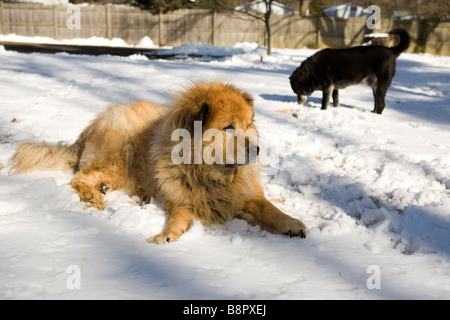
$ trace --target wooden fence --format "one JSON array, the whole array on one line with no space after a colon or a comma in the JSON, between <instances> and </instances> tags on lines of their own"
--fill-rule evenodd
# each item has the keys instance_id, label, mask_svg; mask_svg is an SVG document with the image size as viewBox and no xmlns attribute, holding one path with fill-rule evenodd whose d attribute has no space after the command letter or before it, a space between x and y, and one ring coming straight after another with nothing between
<instances>
[{"instance_id":1,"label":"wooden fence","mask_svg":"<svg viewBox=\"0 0 450 320\"><path fill-rule=\"evenodd\" d=\"M165 14L156 15L137 8L121 6L77 6L75 11L73 6L47 6L31 4L9 3L0 2L0 33L5 35L13 33L24 36L40 36L58 39L87 38L93 37L120 38L130 44L136 44L145 36L150 37L155 44L174 46L195 41L218 45L233 45L238 42L254 42L264 45L266 40L264 22L242 13L222 12L213 12L206 10L181 10ZM298 48L308 45L315 45L320 48L331 47L347 47L361 44L366 32L366 19L360 18L347 19L323 18L305 18L295 15L280 16L271 15L272 46L276 48ZM382 23L382 29L375 32L385 32L399 26L403 27L409 31L412 41L409 51L419 50L435 54L450 55L449 23L424 24L416 21L399 23L386 19Z\"/></svg>"}]
</instances>

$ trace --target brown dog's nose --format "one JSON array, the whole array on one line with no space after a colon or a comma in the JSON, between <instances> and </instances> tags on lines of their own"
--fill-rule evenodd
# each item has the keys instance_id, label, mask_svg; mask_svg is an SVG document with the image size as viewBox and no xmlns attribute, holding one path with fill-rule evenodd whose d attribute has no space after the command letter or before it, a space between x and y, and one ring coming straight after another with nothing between
<instances>
[{"instance_id":1,"label":"brown dog's nose","mask_svg":"<svg viewBox=\"0 0 450 320\"><path fill-rule=\"evenodd\" d=\"M255 145L250 145L252 146L247 147L247 154L252 155L256 150L256 156L258 156L260 151L260 150L259 146Z\"/></svg>"},{"instance_id":2,"label":"brown dog's nose","mask_svg":"<svg viewBox=\"0 0 450 320\"><path fill-rule=\"evenodd\" d=\"M253 164L257 162L257 158L259 154L260 150L259 146L255 145L252 145L247 148L246 163L249 164Z\"/></svg>"}]
</instances>

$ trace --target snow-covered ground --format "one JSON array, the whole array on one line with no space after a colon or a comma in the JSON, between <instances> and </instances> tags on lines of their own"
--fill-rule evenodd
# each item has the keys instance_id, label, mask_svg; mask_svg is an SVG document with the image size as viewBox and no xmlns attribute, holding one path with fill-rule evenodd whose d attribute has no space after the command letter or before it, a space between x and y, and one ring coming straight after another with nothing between
<instances>
[{"instance_id":1,"label":"snow-covered ground","mask_svg":"<svg viewBox=\"0 0 450 320\"><path fill-rule=\"evenodd\" d=\"M119 47L125 47L148 48L152 49L161 47L155 45L151 39L147 36L141 39L139 43L135 45L131 45L127 43L122 39L118 38L109 39L98 37L84 38L80 38L57 40L47 37L32 37L22 36L14 34L9 34L5 35L0 35L0 42L8 42L31 43L38 43L60 45L83 45ZM171 48L169 47L163 47L166 48Z\"/></svg>"},{"instance_id":2,"label":"snow-covered ground","mask_svg":"<svg viewBox=\"0 0 450 320\"><path fill-rule=\"evenodd\" d=\"M0 299L296 299L450 299L450 57L403 53L398 60L398 70L386 99L387 106L382 115L372 114L373 100L370 86L354 86L341 91L341 108L320 111L321 92L315 92L304 106L299 106L289 84L289 76L300 63L315 51L278 49L269 57L256 44L239 44L231 48L214 48L233 55L218 61L174 60L150 60L138 55L128 57L21 54L0 49L0 169L0 209ZM197 223L177 242L160 246L147 243L146 238L161 232L167 218L164 207L158 200L142 207L135 199L116 191L108 195L109 206L103 211L84 207L68 184L72 176L71 172L38 172L20 176L8 175L7 161L22 141L72 142L94 116L110 104L145 99L158 103L166 103L174 91L198 80L221 80L231 82L255 96L256 122L271 159L262 177L267 197L283 211L304 221L309 229L306 240L273 235L238 220L208 229ZM198 53L202 46L197 43L194 50Z\"/></svg>"}]
</instances>

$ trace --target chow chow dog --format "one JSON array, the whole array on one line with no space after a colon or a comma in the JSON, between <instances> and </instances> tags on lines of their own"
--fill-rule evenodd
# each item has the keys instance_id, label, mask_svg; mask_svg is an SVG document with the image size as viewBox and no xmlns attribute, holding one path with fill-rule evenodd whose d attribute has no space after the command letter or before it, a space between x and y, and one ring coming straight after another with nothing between
<instances>
[{"instance_id":1,"label":"chow chow dog","mask_svg":"<svg viewBox=\"0 0 450 320\"><path fill-rule=\"evenodd\" d=\"M219 82L203 83L194 83L174 96L172 103L165 107L142 101L134 102L131 106L114 105L98 115L87 127L72 145L60 143L54 145L25 142L18 147L10 162L12 173L25 173L32 170L59 169L63 170L74 169L74 175L71 184L81 200L100 208L104 207L104 194L109 191L121 190L132 196L137 194L144 203L155 197L163 200L169 213L168 221L163 231L147 241L159 244L175 241L187 230L195 218L206 225L223 222L236 217L258 225L270 232L305 238L306 228L302 222L283 213L265 198L260 181L260 166L258 162L258 134L253 120L254 116L253 99L249 94L228 83ZM243 142L229 144L238 140Z\"/></svg>"},{"instance_id":2,"label":"chow chow dog","mask_svg":"<svg viewBox=\"0 0 450 320\"><path fill-rule=\"evenodd\" d=\"M289 78L292 90L297 94L298 102L302 104L306 101L307 96L311 95L315 90L322 90L323 94L322 101L322 109L326 110L329 103L330 97L332 95L334 108L339 106L339 97L338 90L352 85L361 84L367 84L372 87L375 103L373 113L381 114L385 106L385 96L395 74L396 70L396 58L409 47L410 38L407 32L402 29L395 29L388 33L400 36L400 41L398 45L390 48L382 46L362 46L343 49L325 49L318 52L304 61L292 74Z\"/></svg>"}]
</instances>

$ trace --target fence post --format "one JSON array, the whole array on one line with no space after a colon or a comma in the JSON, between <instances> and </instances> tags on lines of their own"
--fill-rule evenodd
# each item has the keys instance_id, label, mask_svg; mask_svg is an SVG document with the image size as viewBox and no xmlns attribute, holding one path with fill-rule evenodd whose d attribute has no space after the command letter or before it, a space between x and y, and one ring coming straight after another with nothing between
<instances>
[{"instance_id":1,"label":"fence post","mask_svg":"<svg viewBox=\"0 0 450 320\"><path fill-rule=\"evenodd\" d=\"M216 14L216 10L213 9L212 11L212 15L211 30L211 44L214 45L215 45L215 26Z\"/></svg>"},{"instance_id":2,"label":"fence post","mask_svg":"<svg viewBox=\"0 0 450 320\"><path fill-rule=\"evenodd\" d=\"M111 40L112 38L111 20L110 11L110 6L106 5L105 8L105 13L106 31L106 35L107 39Z\"/></svg>"},{"instance_id":3,"label":"fence post","mask_svg":"<svg viewBox=\"0 0 450 320\"><path fill-rule=\"evenodd\" d=\"M319 15L316 19L316 43L319 49L320 47L321 49L321 45L320 43L321 39L320 26L321 17Z\"/></svg>"},{"instance_id":4,"label":"fence post","mask_svg":"<svg viewBox=\"0 0 450 320\"><path fill-rule=\"evenodd\" d=\"M55 4L53 7L53 35L54 39L59 39L58 25L57 16L57 7Z\"/></svg>"},{"instance_id":5,"label":"fence post","mask_svg":"<svg viewBox=\"0 0 450 320\"><path fill-rule=\"evenodd\" d=\"M158 16L158 45L161 46L163 45L162 32L162 19L163 19L162 15L162 11L160 10L159 9Z\"/></svg>"},{"instance_id":6,"label":"fence post","mask_svg":"<svg viewBox=\"0 0 450 320\"><path fill-rule=\"evenodd\" d=\"M3 1L0 1L0 14L2 30L2 34L6 35L5 19L4 10L4 5Z\"/></svg>"}]
</instances>

